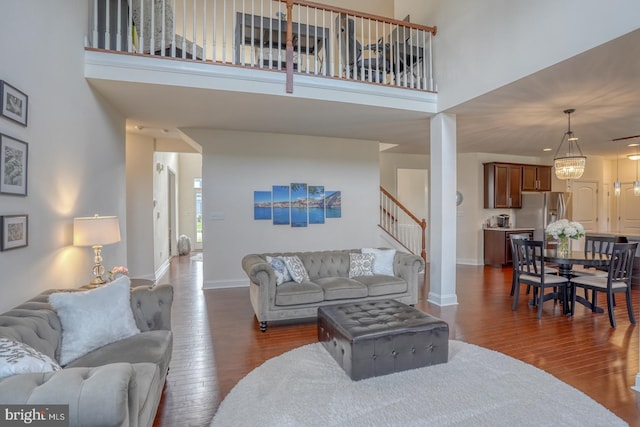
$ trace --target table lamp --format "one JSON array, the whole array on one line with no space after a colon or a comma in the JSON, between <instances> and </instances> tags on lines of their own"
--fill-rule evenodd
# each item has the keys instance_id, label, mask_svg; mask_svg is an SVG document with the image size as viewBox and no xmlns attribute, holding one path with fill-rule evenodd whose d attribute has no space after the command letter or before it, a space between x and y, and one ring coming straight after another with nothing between
<instances>
[{"instance_id":1,"label":"table lamp","mask_svg":"<svg viewBox=\"0 0 640 427\"><path fill-rule=\"evenodd\" d=\"M90 283L93 285L101 285L107 281L102 277L105 271L102 261L101 251L103 245L116 243L120 241L120 234L118 217L114 216L100 216L96 214L94 217L84 217L74 218L74 229L73 244L76 246L90 246L93 248L95 257L92 271L94 278Z\"/></svg>"}]
</instances>

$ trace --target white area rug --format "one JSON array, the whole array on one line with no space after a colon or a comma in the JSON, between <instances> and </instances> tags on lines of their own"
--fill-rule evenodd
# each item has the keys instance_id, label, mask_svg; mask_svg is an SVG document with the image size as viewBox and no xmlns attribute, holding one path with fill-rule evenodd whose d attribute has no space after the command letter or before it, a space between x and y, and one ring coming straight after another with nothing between
<instances>
[{"instance_id":1,"label":"white area rug","mask_svg":"<svg viewBox=\"0 0 640 427\"><path fill-rule=\"evenodd\" d=\"M189 258L193 261L203 261L203 257L201 252L199 252Z\"/></svg>"},{"instance_id":2,"label":"white area rug","mask_svg":"<svg viewBox=\"0 0 640 427\"><path fill-rule=\"evenodd\" d=\"M583 393L539 369L497 352L458 341L449 341L449 363L353 382L319 343L306 345L269 360L251 372L236 385L222 403L211 424L216 427L265 426L490 426L596 426L600 427L627 426L624 421Z\"/></svg>"}]
</instances>

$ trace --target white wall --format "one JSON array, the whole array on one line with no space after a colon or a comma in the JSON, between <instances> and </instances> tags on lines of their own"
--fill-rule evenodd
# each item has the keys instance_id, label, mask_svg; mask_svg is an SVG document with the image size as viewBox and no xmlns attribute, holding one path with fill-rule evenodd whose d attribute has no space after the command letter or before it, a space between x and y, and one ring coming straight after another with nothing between
<instances>
[{"instance_id":1,"label":"white wall","mask_svg":"<svg viewBox=\"0 0 640 427\"><path fill-rule=\"evenodd\" d=\"M153 203L154 161L154 142L153 138L132 133L127 133L126 152L127 204L127 236L128 268L131 277L155 280L154 251Z\"/></svg>"},{"instance_id":2,"label":"white wall","mask_svg":"<svg viewBox=\"0 0 640 427\"><path fill-rule=\"evenodd\" d=\"M356 248L381 244L378 231L379 187L378 142L290 135L194 129L185 129L184 133L203 146L204 287L245 286L249 282L241 266L241 258L247 254L274 251L296 251ZM327 219L325 224L310 225L305 228L293 228L289 226L274 226L271 221L253 219L253 191L271 191L273 185L288 185L293 182L302 182L311 185L324 185L326 190L338 190L342 192L342 218Z\"/></svg>"},{"instance_id":3,"label":"white wall","mask_svg":"<svg viewBox=\"0 0 640 427\"><path fill-rule=\"evenodd\" d=\"M98 214L119 216L123 241L117 244L105 246L103 252L105 266L126 265L125 158L125 120L90 89L84 77L84 39L87 32L88 1L72 0L61 2L44 2L37 0L24 0L17 2L2 2L0 17L0 49L3 58L0 64L0 78L28 95L28 126L24 127L0 116L0 132L29 143L28 176L28 193L27 197L0 195L0 215L29 214L29 247L0 252L0 313L49 288L72 288L87 284L91 278L93 255L91 248L72 247L72 217ZM52 17L58 17L70 25L52 25Z\"/></svg>"},{"instance_id":4,"label":"white wall","mask_svg":"<svg viewBox=\"0 0 640 427\"><path fill-rule=\"evenodd\" d=\"M599 0L486 0L480 1L458 0L395 0L395 17L402 17L410 13L412 22L438 26L438 33L433 40L434 52L434 74L440 90L438 96L438 110L442 111L540 70L634 30L639 27L640 3L636 0L614 0L607 2Z\"/></svg>"}]
</instances>

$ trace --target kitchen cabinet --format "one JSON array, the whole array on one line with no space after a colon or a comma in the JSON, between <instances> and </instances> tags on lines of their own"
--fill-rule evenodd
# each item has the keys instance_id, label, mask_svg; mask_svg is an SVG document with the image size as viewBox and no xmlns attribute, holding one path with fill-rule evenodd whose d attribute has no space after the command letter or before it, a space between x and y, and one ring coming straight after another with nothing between
<instances>
[{"instance_id":1,"label":"kitchen cabinet","mask_svg":"<svg viewBox=\"0 0 640 427\"><path fill-rule=\"evenodd\" d=\"M552 175L551 166L535 165L522 165L522 191L551 191L551 187Z\"/></svg>"},{"instance_id":2,"label":"kitchen cabinet","mask_svg":"<svg viewBox=\"0 0 640 427\"><path fill-rule=\"evenodd\" d=\"M530 228L484 228L484 264L500 268L501 267L512 263L512 257L510 239L512 235L520 235L524 234L528 235L529 239L533 239L533 235L534 229Z\"/></svg>"},{"instance_id":3,"label":"kitchen cabinet","mask_svg":"<svg viewBox=\"0 0 640 427\"><path fill-rule=\"evenodd\" d=\"M484 208L494 209L495 208L522 208L522 203L521 185L522 179L522 165L503 163L484 163Z\"/></svg>"}]
</instances>

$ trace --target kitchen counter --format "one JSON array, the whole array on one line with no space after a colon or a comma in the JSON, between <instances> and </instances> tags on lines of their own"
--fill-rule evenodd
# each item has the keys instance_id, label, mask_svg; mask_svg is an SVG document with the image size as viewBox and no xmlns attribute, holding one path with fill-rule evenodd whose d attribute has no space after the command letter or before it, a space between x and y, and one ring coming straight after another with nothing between
<instances>
[{"instance_id":1,"label":"kitchen counter","mask_svg":"<svg viewBox=\"0 0 640 427\"><path fill-rule=\"evenodd\" d=\"M514 227L487 227L483 227L484 243L484 264L499 268L511 264L512 260L511 246L510 241L511 235L518 234L527 234L531 240L533 238L534 228Z\"/></svg>"}]
</instances>

